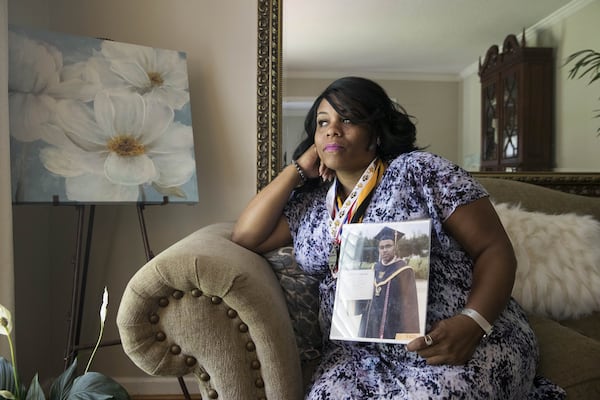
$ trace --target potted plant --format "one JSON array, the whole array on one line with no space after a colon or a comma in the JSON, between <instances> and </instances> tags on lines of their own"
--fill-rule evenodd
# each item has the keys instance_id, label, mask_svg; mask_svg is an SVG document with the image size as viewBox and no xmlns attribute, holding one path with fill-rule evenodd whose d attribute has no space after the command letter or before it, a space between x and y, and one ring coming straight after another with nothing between
<instances>
[{"instance_id":1,"label":"potted plant","mask_svg":"<svg viewBox=\"0 0 600 400\"><path fill-rule=\"evenodd\" d=\"M600 78L600 53L591 49L584 49L586 50L581 50L570 55L565 62L565 65L575 62L575 63L569 71L568 79L580 79L584 77L589 77L589 85ZM593 111L596 113L595 118L600 118L600 109L598 109ZM600 135L600 126L597 130L598 135Z\"/></svg>"},{"instance_id":2,"label":"potted plant","mask_svg":"<svg viewBox=\"0 0 600 400\"><path fill-rule=\"evenodd\" d=\"M21 400L106 400L110 399L119 400L129 400L129 395L123 387L111 378L99 373L89 371L91 363L102 337L108 302L108 292L105 287L100 314L100 334L83 374L77 377L77 359L53 382L48 393L44 393L39 383L37 373L34 377L28 388L21 383L17 372L15 350L11 338L11 334L13 326L11 312L0 304L0 336L6 336L8 340L12 364L0 356L0 399Z\"/></svg>"}]
</instances>

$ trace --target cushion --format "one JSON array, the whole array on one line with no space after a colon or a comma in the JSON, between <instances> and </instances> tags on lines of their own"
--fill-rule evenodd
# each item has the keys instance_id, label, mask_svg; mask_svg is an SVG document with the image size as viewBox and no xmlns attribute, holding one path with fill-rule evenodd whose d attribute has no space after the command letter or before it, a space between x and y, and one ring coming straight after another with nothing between
<instances>
[{"instance_id":1,"label":"cushion","mask_svg":"<svg viewBox=\"0 0 600 400\"><path fill-rule=\"evenodd\" d=\"M263 255L271 265L281 284L287 304L295 335L301 361L306 362L319 358L321 353L322 337L319 327L318 320L319 305L318 300L319 279L306 273L300 269L295 260L292 247L283 247Z\"/></svg>"},{"instance_id":2,"label":"cushion","mask_svg":"<svg viewBox=\"0 0 600 400\"><path fill-rule=\"evenodd\" d=\"M497 203L495 208L513 244L518 264L515 283L513 290L513 296L528 312L557 319L576 318L600 309L600 232L600 223L590 216L571 213L553 215L537 212L522 210L520 206Z\"/></svg>"},{"instance_id":3,"label":"cushion","mask_svg":"<svg viewBox=\"0 0 600 400\"><path fill-rule=\"evenodd\" d=\"M541 355L538 368L539 373L566 390L568 399L595 399L600 398L591 394L600 394L600 369L597 362L600 358L600 342L561 325L557 321L535 316L530 316L530 323L536 335Z\"/></svg>"},{"instance_id":4,"label":"cushion","mask_svg":"<svg viewBox=\"0 0 600 400\"><path fill-rule=\"evenodd\" d=\"M600 312L597 311L589 315L583 317L563 320L559 321L561 325L569 328L600 343Z\"/></svg>"}]
</instances>

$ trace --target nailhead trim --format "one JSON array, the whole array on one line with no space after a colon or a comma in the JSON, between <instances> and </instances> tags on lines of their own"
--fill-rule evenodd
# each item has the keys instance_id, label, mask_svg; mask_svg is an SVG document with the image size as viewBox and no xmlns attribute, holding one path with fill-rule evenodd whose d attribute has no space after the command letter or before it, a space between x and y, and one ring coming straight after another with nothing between
<instances>
[{"instance_id":1,"label":"nailhead trim","mask_svg":"<svg viewBox=\"0 0 600 400\"><path fill-rule=\"evenodd\" d=\"M155 325L156 324L160 321L160 317L157 314L153 313L149 316L149 319L150 323Z\"/></svg>"},{"instance_id":2,"label":"nailhead trim","mask_svg":"<svg viewBox=\"0 0 600 400\"><path fill-rule=\"evenodd\" d=\"M211 376L202 368L200 369L199 379L204 382L208 387L207 395L209 399L218 399L219 395L216 389L210 387ZM191 296L195 298L200 298L204 296L214 305L219 305L223 303L223 299L218 296L206 296L200 288L195 288L190 291ZM191 368L198 364L197 358L190 356L184 356L183 361L186 366ZM169 351L172 355L177 356L181 354L182 350L180 346L174 343L169 346ZM238 320L237 330L242 334L248 334L249 328L247 324ZM250 361L250 368L260 374L261 364L257 358ZM227 308L225 315L232 320L239 318L238 312L231 308ZM249 338L245 345L246 350L251 353L256 351L256 344ZM151 324L155 325L160 322L160 317L158 313L153 313L149 315L149 320ZM158 306L165 309L169 304L169 297L162 297L158 299ZM174 290L171 295L173 299L178 300L182 299L186 293L180 290ZM155 332L155 340L159 342L164 342L167 338L166 334L161 331ZM254 380L255 388L264 389L264 381L260 375ZM257 397L257 400L266 400L266 396Z\"/></svg>"},{"instance_id":3,"label":"nailhead trim","mask_svg":"<svg viewBox=\"0 0 600 400\"><path fill-rule=\"evenodd\" d=\"M188 367L192 367L192 366L196 365L197 361L195 357L189 356L188 355L185 359L185 363Z\"/></svg>"},{"instance_id":4,"label":"nailhead trim","mask_svg":"<svg viewBox=\"0 0 600 400\"><path fill-rule=\"evenodd\" d=\"M216 399L218 398L218 394L216 390L212 389L211 388L208 392L208 397L211 399Z\"/></svg>"},{"instance_id":5,"label":"nailhead trim","mask_svg":"<svg viewBox=\"0 0 600 400\"><path fill-rule=\"evenodd\" d=\"M202 381L207 382L210 380L210 375L208 373L204 372L202 372L199 377Z\"/></svg>"},{"instance_id":6,"label":"nailhead trim","mask_svg":"<svg viewBox=\"0 0 600 400\"><path fill-rule=\"evenodd\" d=\"M164 297L161 297L158 302L159 306L163 308L168 306L169 305L169 301L168 298Z\"/></svg>"}]
</instances>

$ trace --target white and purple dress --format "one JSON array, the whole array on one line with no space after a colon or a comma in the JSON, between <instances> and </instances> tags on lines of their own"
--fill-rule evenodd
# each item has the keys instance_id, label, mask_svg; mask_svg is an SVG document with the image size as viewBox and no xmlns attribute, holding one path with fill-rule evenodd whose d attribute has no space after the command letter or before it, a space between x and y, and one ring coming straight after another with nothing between
<instances>
[{"instance_id":1,"label":"white and purple dress","mask_svg":"<svg viewBox=\"0 0 600 400\"><path fill-rule=\"evenodd\" d=\"M405 345L328 340L336 282L329 273L328 260L332 245L329 223L330 219L325 202L328 187L324 186L310 191L299 191L292 196L284 212L292 232L296 261L303 271L321 278L319 321L324 338L322 359L314 375L307 399L335 400L342 399L547 399L561 399L566 396L562 389L536 374L538 351L536 339L523 311L513 298L495 322L492 334L481 341L468 364L456 366L448 365L432 366L416 353L407 351ZM458 314L465 305L471 288L473 261L465 251L443 228L442 224L458 207L487 196L486 190L465 171L447 160L427 152L415 151L398 156L390 163L365 212L362 222L388 222L427 218L432 218L432 238L426 331L429 331L434 323Z\"/></svg>"}]
</instances>

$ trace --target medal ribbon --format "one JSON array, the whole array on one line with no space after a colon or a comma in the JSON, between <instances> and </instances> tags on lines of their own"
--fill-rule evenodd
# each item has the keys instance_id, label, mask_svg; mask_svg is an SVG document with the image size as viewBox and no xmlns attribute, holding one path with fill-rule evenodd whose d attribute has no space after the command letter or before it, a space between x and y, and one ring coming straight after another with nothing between
<instances>
[{"instance_id":1,"label":"medal ribbon","mask_svg":"<svg viewBox=\"0 0 600 400\"><path fill-rule=\"evenodd\" d=\"M341 235L343 224L353 222L359 222L371 196L375 188L381 179L385 170L385 165L376 157L367 168L357 183L348 197L344 201L337 193L338 180L336 179L326 195L327 207L331 218L330 225L330 232L332 237L336 243L340 244ZM356 214L357 218L353 218Z\"/></svg>"},{"instance_id":2,"label":"medal ribbon","mask_svg":"<svg viewBox=\"0 0 600 400\"><path fill-rule=\"evenodd\" d=\"M334 243L334 247L333 251L337 251L341 242L341 235L344 223L351 223L360 222L371 197L374 191L381 179L385 170L385 164L376 157L367 168L357 183L348 197L344 201L338 194L338 183L337 178L331 186L326 197L326 203L329 214L331 218L330 225L330 232ZM337 271L337 253L335 263L330 263L330 268L335 278Z\"/></svg>"}]
</instances>

